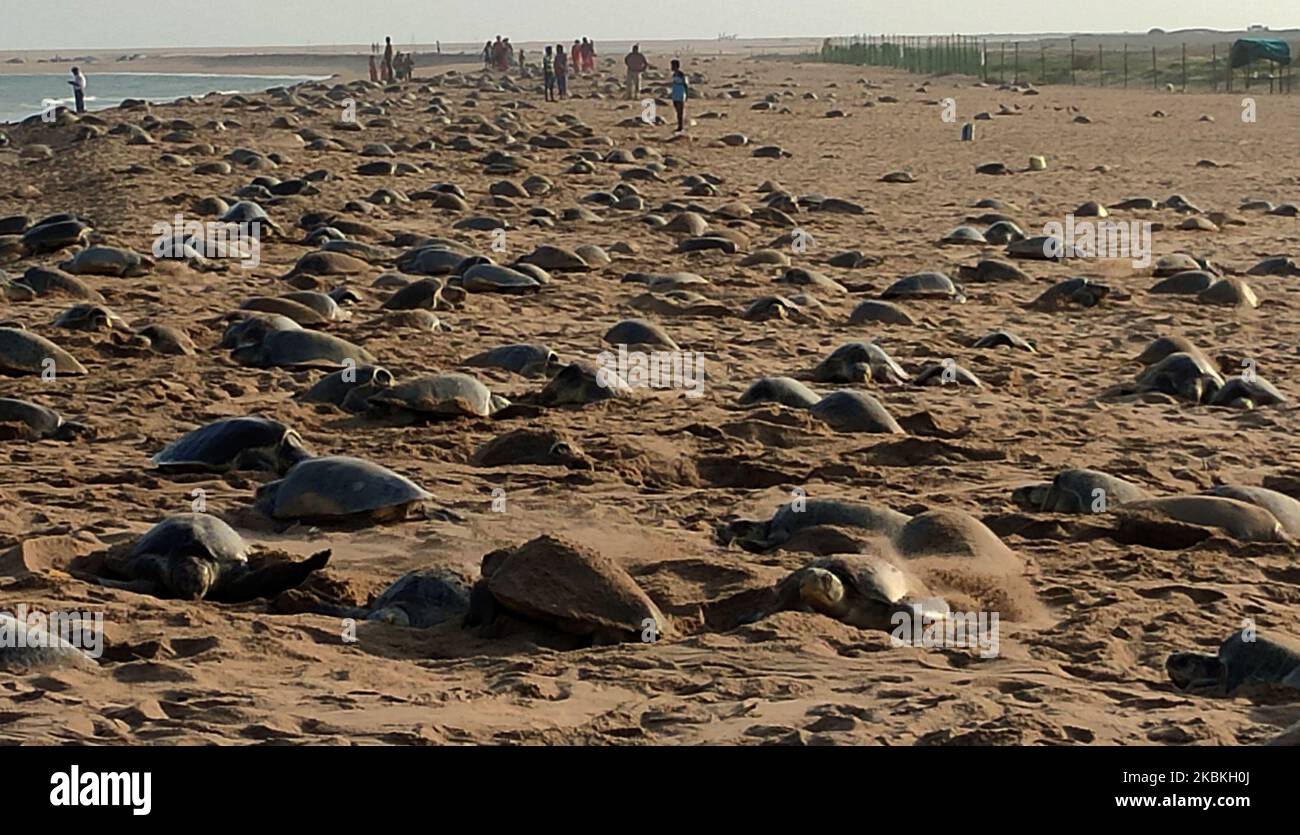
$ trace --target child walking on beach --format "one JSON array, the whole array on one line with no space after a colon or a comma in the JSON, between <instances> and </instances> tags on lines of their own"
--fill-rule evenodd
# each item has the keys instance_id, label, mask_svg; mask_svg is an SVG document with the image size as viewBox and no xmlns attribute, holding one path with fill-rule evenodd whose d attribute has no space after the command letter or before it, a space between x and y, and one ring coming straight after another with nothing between
<instances>
[{"instance_id":1,"label":"child walking on beach","mask_svg":"<svg viewBox=\"0 0 1300 835\"><path fill-rule=\"evenodd\" d=\"M689 86L678 59L672 59L671 64L672 73L671 88L671 95L677 118L677 132L684 132L684 113L685 103L689 93Z\"/></svg>"}]
</instances>

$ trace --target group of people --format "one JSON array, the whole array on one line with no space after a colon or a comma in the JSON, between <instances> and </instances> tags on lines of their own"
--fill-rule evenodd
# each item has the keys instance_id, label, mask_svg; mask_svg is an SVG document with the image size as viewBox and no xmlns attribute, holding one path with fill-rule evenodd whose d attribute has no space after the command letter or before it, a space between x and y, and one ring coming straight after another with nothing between
<instances>
[{"instance_id":1,"label":"group of people","mask_svg":"<svg viewBox=\"0 0 1300 835\"><path fill-rule=\"evenodd\" d=\"M482 54L485 68L502 72L508 72L515 62L515 50L509 39L498 35L495 41L486 41ZM520 65L523 66L523 55L521 50L520 57Z\"/></svg>"},{"instance_id":2,"label":"group of people","mask_svg":"<svg viewBox=\"0 0 1300 835\"><path fill-rule=\"evenodd\" d=\"M594 47L584 38L582 44L575 40L571 59L567 58L563 44L545 47L543 58L543 70L545 101L556 101L565 97L567 93L567 78L571 74L570 66L574 67L573 74L582 66L583 47L588 50L587 71L594 70ZM634 44L624 59L626 70L625 99L635 99L641 96L640 80L643 74L649 67L649 63L638 44ZM672 59L671 68L670 92L677 118L677 132L683 132L685 128L685 103L689 95L689 84L678 59Z\"/></svg>"},{"instance_id":3,"label":"group of people","mask_svg":"<svg viewBox=\"0 0 1300 835\"><path fill-rule=\"evenodd\" d=\"M395 52L390 37L386 37L381 62L378 66L375 59L379 52L379 44L372 44L369 66L370 81L389 83L396 81L411 80L414 68L414 57L412 53Z\"/></svg>"}]
</instances>

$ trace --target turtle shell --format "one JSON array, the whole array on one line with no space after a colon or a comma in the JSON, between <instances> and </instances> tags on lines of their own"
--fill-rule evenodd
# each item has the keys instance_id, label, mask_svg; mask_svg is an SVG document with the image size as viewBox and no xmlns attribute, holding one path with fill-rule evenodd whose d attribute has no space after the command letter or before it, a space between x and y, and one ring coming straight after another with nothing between
<instances>
[{"instance_id":1,"label":"turtle shell","mask_svg":"<svg viewBox=\"0 0 1300 835\"><path fill-rule=\"evenodd\" d=\"M34 333L10 327L0 327L0 374L20 375L31 374L42 374L46 369L46 360L53 360L53 369L57 374L78 375L86 374L87 370L72 356L49 340Z\"/></svg>"},{"instance_id":2,"label":"turtle shell","mask_svg":"<svg viewBox=\"0 0 1300 835\"><path fill-rule=\"evenodd\" d=\"M246 453L264 450L268 460L287 468L308 455L297 433L278 421L257 416L220 419L194 430L169 444L151 459L154 466L164 469L171 468L196 467L216 469L248 465L247 461L241 460Z\"/></svg>"},{"instance_id":3,"label":"turtle shell","mask_svg":"<svg viewBox=\"0 0 1300 835\"><path fill-rule=\"evenodd\" d=\"M486 417L493 411L491 391L478 380L470 375L459 373L445 373L418 378L392 387L371 397L370 402L377 405L394 407L411 412L428 415L458 416L463 415Z\"/></svg>"},{"instance_id":4,"label":"turtle shell","mask_svg":"<svg viewBox=\"0 0 1300 835\"><path fill-rule=\"evenodd\" d=\"M244 563L248 560L249 548L240 535L223 520L205 513L183 513L167 517L149 530L134 543L128 553L129 559L149 555L163 556L205 556L219 563Z\"/></svg>"},{"instance_id":5,"label":"turtle shell","mask_svg":"<svg viewBox=\"0 0 1300 835\"><path fill-rule=\"evenodd\" d=\"M8 398L0 398L0 424L11 423L23 424L35 435L40 438L47 438L56 434L63 422L61 416L52 409L27 401Z\"/></svg>"},{"instance_id":6,"label":"turtle shell","mask_svg":"<svg viewBox=\"0 0 1300 835\"><path fill-rule=\"evenodd\" d=\"M305 460L294 466L283 479L265 485L257 491L256 505L259 510L276 519L339 519L401 507L432 498L431 494L409 479L373 462L348 456L330 456Z\"/></svg>"},{"instance_id":7,"label":"turtle shell","mask_svg":"<svg viewBox=\"0 0 1300 835\"><path fill-rule=\"evenodd\" d=\"M259 346L246 346L235 351L237 362L263 367L336 367L350 360L358 364L373 364L376 360L367 350L340 338L320 332L305 330L278 330L266 335Z\"/></svg>"},{"instance_id":8,"label":"turtle shell","mask_svg":"<svg viewBox=\"0 0 1300 835\"><path fill-rule=\"evenodd\" d=\"M637 640L649 625L661 636L668 631L668 624L657 607L624 569L607 556L572 541L544 534L515 548L491 552L484 557L482 570L487 589L502 606L525 617L542 619L565 631L583 635L613 630L628 640Z\"/></svg>"}]
</instances>

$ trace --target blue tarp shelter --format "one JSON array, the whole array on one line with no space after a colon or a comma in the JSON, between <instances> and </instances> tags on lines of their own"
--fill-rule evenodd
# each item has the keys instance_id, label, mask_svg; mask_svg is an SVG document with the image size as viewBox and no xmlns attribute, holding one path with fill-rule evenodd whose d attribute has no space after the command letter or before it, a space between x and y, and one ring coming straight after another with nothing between
<instances>
[{"instance_id":1,"label":"blue tarp shelter","mask_svg":"<svg viewBox=\"0 0 1300 835\"><path fill-rule=\"evenodd\" d=\"M1265 38L1243 38L1233 42L1230 53L1230 67L1237 68L1247 66L1257 60L1268 60L1284 66L1291 64L1291 55L1289 46L1284 40Z\"/></svg>"}]
</instances>

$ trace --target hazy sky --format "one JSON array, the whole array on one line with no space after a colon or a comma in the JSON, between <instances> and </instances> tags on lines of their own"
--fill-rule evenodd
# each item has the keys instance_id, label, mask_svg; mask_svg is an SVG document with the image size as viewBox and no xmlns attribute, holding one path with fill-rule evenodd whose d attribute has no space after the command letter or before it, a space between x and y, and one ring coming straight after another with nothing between
<instances>
[{"instance_id":1,"label":"hazy sky","mask_svg":"<svg viewBox=\"0 0 1300 835\"><path fill-rule=\"evenodd\" d=\"M1256 22L1278 29L1300 26L1300 3L1295 0L1095 0L1087 2L1004 0L657 0L161 0L0 0L0 49L91 49L368 43L390 33L398 43L473 42L501 33L519 42L586 35L596 40L711 38L724 31L744 37L817 36L858 33L1039 32L1143 32L1153 27L1239 29Z\"/></svg>"}]
</instances>

